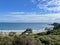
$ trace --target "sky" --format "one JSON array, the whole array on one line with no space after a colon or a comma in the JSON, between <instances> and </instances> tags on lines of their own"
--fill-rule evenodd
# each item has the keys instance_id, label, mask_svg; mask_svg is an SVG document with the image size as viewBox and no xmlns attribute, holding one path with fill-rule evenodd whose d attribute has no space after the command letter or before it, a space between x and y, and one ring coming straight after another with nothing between
<instances>
[{"instance_id":1,"label":"sky","mask_svg":"<svg viewBox=\"0 0 60 45\"><path fill-rule=\"evenodd\" d=\"M0 0L0 22L60 22L60 0Z\"/></svg>"}]
</instances>

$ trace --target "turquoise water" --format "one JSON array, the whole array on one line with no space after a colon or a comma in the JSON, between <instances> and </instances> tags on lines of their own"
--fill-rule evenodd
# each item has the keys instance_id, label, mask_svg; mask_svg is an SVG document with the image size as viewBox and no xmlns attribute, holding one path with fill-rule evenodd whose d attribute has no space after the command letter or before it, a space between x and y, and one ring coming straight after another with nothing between
<instances>
[{"instance_id":1,"label":"turquoise water","mask_svg":"<svg viewBox=\"0 0 60 45\"><path fill-rule=\"evenodd\" d=\"M49 25L46 23L0 23L0 30L24 30L28 28L32 28L34 30L38 30L43 29L47 27L51 27L51 25Z\"/></svg>"}]
</instances>

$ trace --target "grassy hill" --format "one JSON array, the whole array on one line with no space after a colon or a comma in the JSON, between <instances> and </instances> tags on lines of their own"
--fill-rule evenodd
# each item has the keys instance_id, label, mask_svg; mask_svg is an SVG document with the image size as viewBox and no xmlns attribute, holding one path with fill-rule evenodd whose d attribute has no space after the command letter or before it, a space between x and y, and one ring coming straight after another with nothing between
<instances>
[{"instance_id":1,"label":"grassy hill","mask_svg":"<svg viewBox=\"0 0 60 45\"><path fill-rule=\"evenodd\" d=\"M44 36L40 36L39 39L40 40L42 45L60 45L60 35L46 35Z\"/></svg>"},{"instance_id":2,"label":"grassy hill","mask_svg":"<svg viewBox=\"0 0 60 45\"><path fill-rule=\"evenodd\" d=\"M60 45L60 35L46 35L42 36L34 35L21 35L19 36L11 36L13 37L9 36L0 36L0 45Z\"/></svg>"}]
</instances>

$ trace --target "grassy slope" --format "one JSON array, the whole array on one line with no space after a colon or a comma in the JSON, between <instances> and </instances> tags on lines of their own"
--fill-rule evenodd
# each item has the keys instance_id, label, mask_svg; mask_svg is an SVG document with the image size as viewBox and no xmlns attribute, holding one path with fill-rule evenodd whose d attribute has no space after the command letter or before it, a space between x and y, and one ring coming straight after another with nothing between
<instances>
[{"instance_id":1,"label":"grassy slope","mask_svg":"<svg viewBox=\"0 0 60 45\"><path fill-rule=\"evenodd\" d=\"M57 30L53 30L41 33L37 34L39 39L42 44L43 45L60 45L60 29L55 29Z\"/></svg>"},{"instance_id":2,"label":"grassy slope","mask_svg":"<svg viewBox=\"0 0 60 45\"><path fill-rule=\"evenodd\" d=\"M16 36L3 36L3 35L0 35L0 45L60 45L60 29L56 30L49 31L49 32L47 31L47 32L40 33L39 35L38 34L34 34L34 35L33 34L28 34L27 36L25 33L24 35L16 35ZM48 32L48 33L47 32Z\"/></svg>"},{"instance_id":3,"label":"grassy slope","mask_svg":"<svg viewBox=\"0 0 60 45\"><path fill-rule=\"evenodd\" d=\"M45 36L40 36L39 39L41 41L42 45L60 45L60 35L43 35Z\"/></svg>"},{"instance_id":4,"label":"grassy slope","mask_svg":"<svg viewBox=\"0 0 60 45\"><path fill-rule=\"evenodd\" d=\"M13 36L15 35L9 36L10 35L6 36L0 35L0 45L60 45L60 29L56 30L49 31L49 32L47 35L48 30L47 32L40 33L39 35L37 34L30 34L26 35L26 34L21 35L17 35Z\"/></svg>"},{"instance_id":5,"label":"grassy slope","mask_svg":"<svg viewBox=\"0 0 60 45\"><path fill-rule=\"evenodd\" d=\"M16 45L14 44L19 45L28 45L26 44L31 45L60 45L60 35L46 35L42 36L34 35L22 35L18 36L11 36L13 37L9 36L0 36L0 45L5 45L3 44L8 45Z\"/></svg>"}]
</instances>

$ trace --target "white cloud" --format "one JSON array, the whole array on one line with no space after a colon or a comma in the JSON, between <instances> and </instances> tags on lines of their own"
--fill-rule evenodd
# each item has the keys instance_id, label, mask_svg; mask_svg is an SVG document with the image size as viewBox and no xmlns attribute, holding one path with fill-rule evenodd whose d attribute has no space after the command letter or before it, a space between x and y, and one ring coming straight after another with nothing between
<instances>
[{"instance_id":1,"label":"white cloud","mask_svg":"<svg viewBox=\"0 0 60 45\"><path fill-rule=\"evenodd\" d=\"M60 20L60 13L57 14L51 14L39 15L34 14L28 15L5 15L1 17L0 15L0 22L60 22L59 18Z\"/></svg>"},{"instance_id":2,"label":"white cloud","mask_svg":"<svg viewBox=\"0 0 60 45\"><path fill-rule=\"evenodd\" d=\"M31 14L35 15L37 13L35 12L8 12L7 16L8 15L33 15Z\"/></svg>"},{"instance_id":3,"label":"white cloud","mask_svg":"<svg viewBox=\"0 0 60 45\"><path fill-rule=\"evenodd\" d=\"M41 9L52 11L56 11L54 12L59 11L60 11L60 0L32 0L32 3L36 4L38 8L39 7Z\"/></svg>"},{"instance_id":4,"label":"white cloud","mask_svg":"<svg viewBox=\"0 0 60 45\"><path fill-rule=\"evenodd\" d=\"M9 12L9 14L16 15L25 14L25 12Z\"/></svg>"}]
</instances>

